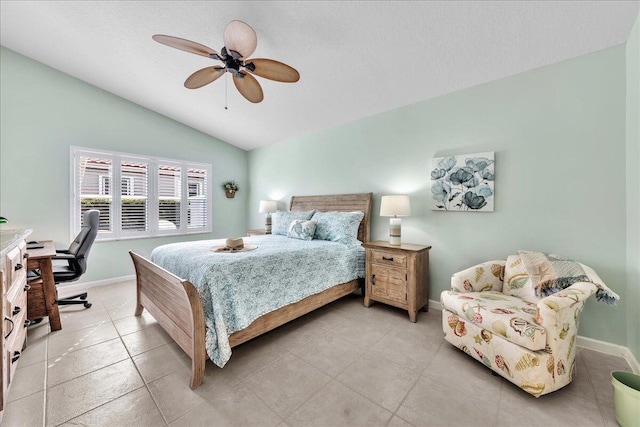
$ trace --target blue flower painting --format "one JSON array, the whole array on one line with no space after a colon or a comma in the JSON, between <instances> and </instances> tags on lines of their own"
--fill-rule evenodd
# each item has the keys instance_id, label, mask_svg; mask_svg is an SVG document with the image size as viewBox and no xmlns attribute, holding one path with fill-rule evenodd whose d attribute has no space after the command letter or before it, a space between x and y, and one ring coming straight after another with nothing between
<instances>
[{"instance_id":1,"label":"blue flower painting","mask_svg":"<svg viewBox=\"0 0 640 427\"><path fill-rule=\"evenodd\" d=\"M442 157L432 159L430 176L431 182L432 210L453 211L475 211L492 212L494 208L494 173L495 169L494 152L487 152L474 154Z\"/></svg>"}]
</instances>

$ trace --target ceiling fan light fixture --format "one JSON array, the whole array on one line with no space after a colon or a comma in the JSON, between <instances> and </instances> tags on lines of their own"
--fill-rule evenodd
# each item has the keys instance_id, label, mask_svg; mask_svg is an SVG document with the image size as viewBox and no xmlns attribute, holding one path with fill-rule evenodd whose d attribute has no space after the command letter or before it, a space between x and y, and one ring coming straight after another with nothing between
<instances>
[{"instance_id":1,"label":"ceiling fan light fixture","mask_svg":"<svg viewBox=\"0 0 640 427\"><path fill-rule=\"evenodd\" d=\"M227 25L224 32L224 41L226 49L229 52L234 51L240 54L242 58L246 58L254 52L257 46L257 36L252 27L242 21L234 20Z\"/></svg>"},{"instance_id":2,"label":"ceiling fan light fixture","mask_svg":"<svg viewBox=\"0 0 640 427\"><path fill-rule=\"evenodd\" d=\"M218 54L215 50L195 42L177 37L157 34L152 37L155 41L180 50L208 57L212 59L222 61L224 66L207 67L197 71L187 78L183 86L189 89L200 88L213 82L228 72L232 74L234 83L237 89L243 97L253 103L259 103L265 98L261 87L254 75L275 81L293 83L300 79L300 74L292 67L278 61L264 58L247 58L254 53L257 43L257 37L255 32L248 24L236 20L227 25L224 32L225 45Z\"/></svg>"}]
</instances>

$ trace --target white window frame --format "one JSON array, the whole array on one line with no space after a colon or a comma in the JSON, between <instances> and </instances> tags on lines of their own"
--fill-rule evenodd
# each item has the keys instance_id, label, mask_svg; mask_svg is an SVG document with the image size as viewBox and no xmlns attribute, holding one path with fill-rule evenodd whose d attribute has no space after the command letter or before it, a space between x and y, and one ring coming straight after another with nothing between
<instances>
[{"instance_id":1,"label":"white window frame","mask_svg":"<svg viewBox=\"0 0 640 427\"><path fill-rule=\"evenodd\" d=\"M212 165L203 163L148 156L71 146L70 151L70 166L71 170L70 191L70 199L71 241L79 232L81 227L80 182L78 178L79 160L81 156L98 157L112 159L112 177L111 181L112 199L112 231L100 231L95 241L107 241L179 235L210 233L212 229L212 190L211 179ZM122 180L121 171L121 161L128 161L148 164L147 204L148 226L147 231L122 231L121 204ZM179 166L181 170L181 214L180 227L174 230L159 230L158 225L159 214L158 209L158 164ZM188 176L187 172L188 168L205 169L207 174L206 185L207 215L207 223L205 227L188 228ZM115 189L113 182L121 183Z\"/></svg>"}]
</instances>

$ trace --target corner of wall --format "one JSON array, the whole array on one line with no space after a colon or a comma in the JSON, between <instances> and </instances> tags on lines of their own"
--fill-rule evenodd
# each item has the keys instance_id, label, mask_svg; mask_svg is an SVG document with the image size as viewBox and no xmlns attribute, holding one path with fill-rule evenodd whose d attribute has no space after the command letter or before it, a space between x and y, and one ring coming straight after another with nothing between
<instances>
[{"instance_id":1,"label":"corner of wall","mask_svg":"<svg viewBox=\"0 0 640 427\"><path fill-rule=\"evenodd\" d=\"M640 15L638 15L626 45L626 82L627 88L626 111L626 179L627 187L626 191L627 209L626 223L627 233L627 241L626 245L627 259L627 345L636 360L640 360L640 322L637 316L637 309L640 305L640 173L638 169L640 162Z\"/></svg>"}]
</instances>

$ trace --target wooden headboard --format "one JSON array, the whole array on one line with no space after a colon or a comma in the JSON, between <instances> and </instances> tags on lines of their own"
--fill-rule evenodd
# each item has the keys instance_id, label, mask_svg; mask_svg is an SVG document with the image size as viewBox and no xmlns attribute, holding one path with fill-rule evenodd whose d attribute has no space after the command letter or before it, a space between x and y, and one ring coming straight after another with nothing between
<instances>
[{"instance_id":1,"label":"wooden headboard","mask_svg":"<svg viewBox=\"0 0 640 427\"><path fill-rule=\"evenodd\" d=\"M290 206L290 211L305 211L315 209L322 212L333 211L349 212L358 211L364 212L364 217L360 224L358 232L358 240L365 242L370 241L370 220L372 201L372 193L364 193L360 194L323 195L309 196L292 196Z\"/></svg>"}]
</instances>

